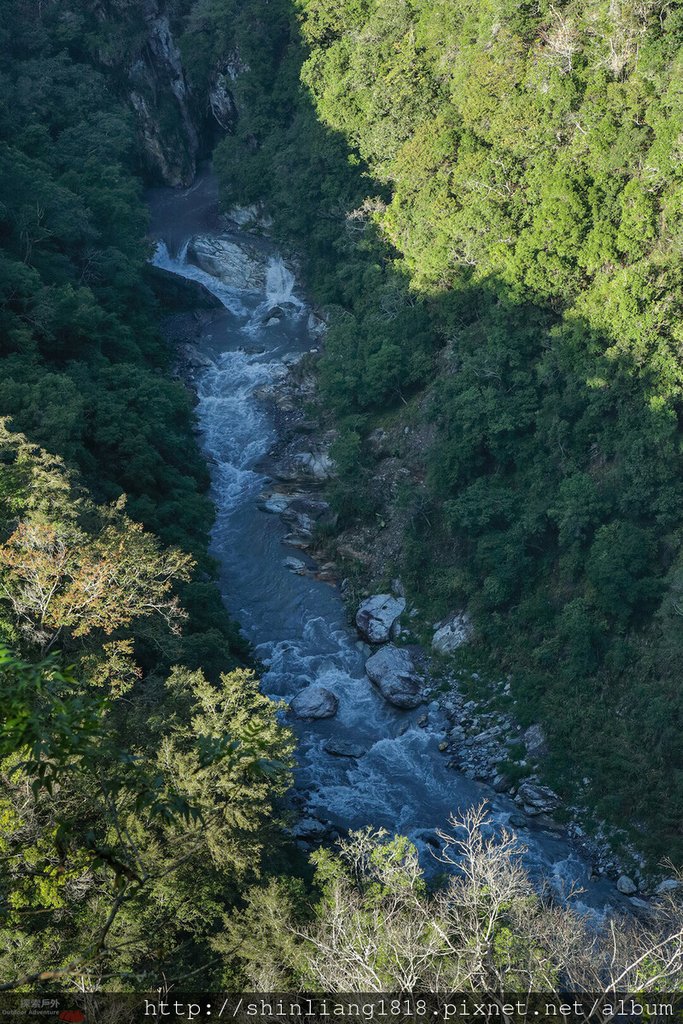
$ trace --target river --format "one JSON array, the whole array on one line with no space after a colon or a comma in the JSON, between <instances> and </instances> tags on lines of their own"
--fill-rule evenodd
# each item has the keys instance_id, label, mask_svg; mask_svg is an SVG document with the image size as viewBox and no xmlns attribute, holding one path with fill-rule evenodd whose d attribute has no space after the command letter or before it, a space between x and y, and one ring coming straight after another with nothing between
<instances>
[{"instance_id":1,"label":"river","mask_svg":"<svg viewBox=\"0 0 683 1024\"><path fill-rule=\"evenodd\" d=\"M219 221L216 184L207 172L189 190L150 189L151 235L157 244L155 265L201 283L220 299L223 308L203 318L198 347L207 360L196 376L201 444L209 461L216 514L211 547L220 568L220 585L225 602L264 666L262 690L275 698L288 700L310 682L319 682L339 698L339 713L332 719L311 722L291 721L298 740L296 787L305 800L305 814L330 822L341 831L370 824L412 837L428 868L435 863L429 839L454 811L487 799L493 828L502 828L517 809L511 800L449 768L438 748L443 723L438 709L430 705L428 729L416 725L425 708L403 712L388 705L364 676L366 651L351 627L338 589L313 578L293 574L285 565L288 554L308 562L307 556L285 546L286 527L277 516L259 511L256 502L269 481L257 467L277 439L276 424L268 407L253 392L280 377L288 360L318 344L307 328L308 309L291 272L268 241L243 233L234 224L227 237L260 252L265 267L261 286L248 288L224 282L187 261L187 243L196 234L212 237L225 234L225 225ZM535 877L546 880L557 894L577 885L583 889L575 905L600 914L624 903L606 880L591 879L591 869L567 837L538 828L531 821L528 828L516 830L527 849L524 862ZM324 742L333 736L363 747L366 752L356 759L326 753ZM267 311L277 305L286 313L274 323Z\"/></svg>"}]
</instances>

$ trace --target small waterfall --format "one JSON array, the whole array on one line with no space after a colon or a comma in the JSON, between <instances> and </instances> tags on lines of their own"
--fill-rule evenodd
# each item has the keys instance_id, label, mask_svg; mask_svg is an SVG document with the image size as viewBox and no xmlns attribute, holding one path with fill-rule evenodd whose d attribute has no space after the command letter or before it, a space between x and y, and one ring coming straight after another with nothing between
<instances>
[{"instance_id":1,"label":"small waterfall","mask_svg":"<svg viewBox=\"0 0 683 1024\"><path fill-rule=\"evenodd\" d=\"M288 270L280 256L272 256L268 263L266 277L266 296L268 307L271 308L275 306L289 304L301 309L304 304L294 294L295 276Z\"/></svg>"},{"instance_id":2,"label":"small waterfall","mask_svg":"<svg viewBox=\"0 0 683 1024\"><path fill-rule=\"evenodd\" d=\"M183 244L175 257L170 254L168 247L164 241L159 241L151 261L154 266L199 283L220 300L224 307L236 316L242 319L246 318L249 314L241 297L241 292L226 285L217 278L207 273L188 261L187 255L191 239L187 239Z\"/></svg>"}]
</instances>

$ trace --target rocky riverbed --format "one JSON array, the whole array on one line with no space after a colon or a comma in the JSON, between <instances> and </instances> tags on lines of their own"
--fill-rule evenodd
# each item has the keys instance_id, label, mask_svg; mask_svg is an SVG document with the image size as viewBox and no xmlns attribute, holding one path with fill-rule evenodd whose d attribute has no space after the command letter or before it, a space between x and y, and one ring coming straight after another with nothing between
<instances>
[{"instance_id":1,"label":"rocky riverbed","mask_svg":"<svg viewBox=\"0 0 683 1024\"><path fill-rule=\"evenodd\" d=\"M394 593L369 595L357 608L348 606L361 639L374 648L366 663L366 673L385 699L397 707L412 708L437 700L446 726L439 734L438 749L452 769L491 786L494 792L510 795L519 809L510 819L512 827L525 828L531 819L548 831L569 835L579 851L592 862L594 876L610 878L638 912L646 913L648 905L640 898L674 885L676 880L646 877L643 860L636 849L628 846L621 858L614 854L614 839L603 824L590 834L582 825L583 809L564 806L560 796L542 782L542 765L548 750L542 728L535 724L523 730L511 713L489 708L491 702L469 699L462 694L463 672L448 667L449 657L473 638L474 630L465 612L457 611L434 625L430 650L415 643L410 628L410 614L400 580L393 581ZM316 419L316 351L290 364L276 381L258 391L259 398L273 406L278 424L278 441L262 464L275 484L262 494L260 509L281 517L288 525L287 543L321 559L316 567L303 570L330 582L339 582L343 594L349 583L342 577L343 567L327 557L329 536L337 519L324 497L325 485L335 475L329 452L336 435ZM494 696L510 697L510 680L506 678L493 684ZM372 556L358 558L359 551L353 550L356 560L372 566ZM430 728L428 713L418 719L419 727ZM563 824L554 816L561 810ZM293 563L291 571L302 571Z\"/></svg>"},{"instance_id":2,"label":"rocky riverbed","mask_svg":"<svg viewBox=\"0 0 683 1024\"><path fill-rule=\"evenodd\" d=\"M295 295L291 270L265 246L244 240L244 265L240 264L241 235L233 230L206 243L188 234L175 255L160 247L159 266L208 288L224 308L175 315L167 322L168 335L179 348L178 372L197 394L198 429L210 465L218 517L213 542L226 601L262 661L265 692L285 700L300 744L296 800L304 812L295 833L305 845L370 822L408 833L427 852L450 810L488 798L495 828L513 827L527 846L527 864L561 892L578 881L587 890L583 901L595 906L626 899L635 908L648 882L607 862L575 825L567 833L554 819L560 799L542 783L543 736L537 728L523 734L511 714L470 697L453 655L473 638L472 626L461 608L434 626L428 639L414 631L419 610L410 606L397 579L388 592L372 593L370 572L364 594L344 576L344 546L331 544L338 527L325 490L334 476L334 429L318 415L315 363L324 333L324 322ZM200 252L219 253L229 241L236 278L208 263ZM611 899L599 877L621 881ZM345 595L355 638L338 595ZM248 268L252 259L262 260L258 275ZM506 679L491 685L505 696ZM179 235L179 219L174 215L173 231Z\"/></svg>"}]
</instances>

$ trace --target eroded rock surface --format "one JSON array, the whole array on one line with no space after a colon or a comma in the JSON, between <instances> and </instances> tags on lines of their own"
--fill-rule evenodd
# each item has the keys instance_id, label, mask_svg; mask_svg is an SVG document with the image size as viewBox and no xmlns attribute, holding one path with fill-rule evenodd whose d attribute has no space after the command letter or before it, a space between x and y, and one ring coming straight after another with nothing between
<instances>
[{"instance_id":1,"label":"eroded rock surface","mask_svg":"<svg viewBox=\"0 0 683 1024\"><path fill-rule=\"evenodd\" d=\"M468 616L464 613L455 613L437 627L432 638L432 646L436 652L445 655L450 654L469 641L472 634L472 627Z\"/></svg>"},{"instance_id":2,"label":"eroded rock surface","mask_svg":"<svg viewBox=\"0 0 683 1024\"><path fill-rule=\"evenodd\" d=\"M329 690L319 684L311 684L297 694L290 703L291 710L298 719L321 719L333 717L336 713L338 708L338 698Z\"/></svg>"},{"instance_id":3,"label":"eroded rock surface","mask_svg":"<svg viewBox=\"0 0 683 1024\"><path fill-rule=\"evenodd\" d=\"M366 663L365 669L369 678L388 702L397 707L406 709L418 707L424 701L423 690L424 682L408 650L389 644L370 657Z\"/></svg>"},{"instance_id":4,"label":"eroded rock surface","mask_svg":"<svg viewBox=\"0 0 683 1024\"><path fill-rule=\"evenodd\" d=\"M379 594L369 598L361 604L356 614L356 626L360 634L364 639L373 644L387 643L391 638L395 638L400 630L399 619L406 606L406 600L401 597L395 597L389 594Z\"/></svg>"},{"instance_id":5,"label":"eroded rock surface","mask_svg":"<svg viewBox=\"0 0 683 1024\"><path fill-rule=\"evenodd\" d=\"M531 816L551 813L559 807L561 803L559 796L550 788L531 781L525 781L519 786L516 801L522 804L525 813Z\"/></svg>"},{"instance_id":6,"label":"eroded rock surface","mask_svg":"<svg viewBox=\"0 0 683 1024\"><path fill-rule=\"evenodd\" d=\"M203 270L226 284L239 290L260 291L265 289L267 272L265 259L255 250L249 249L228 238L199 235L192 239L188 248L188 258Z\"/></svg>"}]
</instances>

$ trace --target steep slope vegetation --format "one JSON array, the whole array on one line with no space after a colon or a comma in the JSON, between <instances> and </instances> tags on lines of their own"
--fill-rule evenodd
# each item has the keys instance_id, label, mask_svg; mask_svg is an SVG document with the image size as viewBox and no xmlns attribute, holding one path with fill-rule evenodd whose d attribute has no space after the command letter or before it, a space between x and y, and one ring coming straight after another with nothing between
<instances>
[{"instance_id":1,"label":"steep slope vegetation","mask_svg":"<svg viewBox=\"0 0 683 1024\"><path fill-rule=\"evenodd\" d=\"M322 387L339 425L337 504L348 521L368 516L386 523L400 505L405 530L401 553L385 573L400 572L430 617L466 606L475 617L479 639L514 676L513 692L521 719L543 721L551 740L548 776L570 796L580 790L608 818L633 827L654 852L680 852L683 811L680 680L681 498L681 173L681 5L654 2L523 4L406 0L324 3L300 0L287 29L255 0L229 24L239 41L241 18L274 26L266 50L281 56L269 73L246 71L238 84L246 112L234 136L220 144L216 158L228 198L254 201L266 190L283 231L306 249L313 289L333 318L320 371ZM379 459L370 432L399 422L435 435L407 486L391 501L371 481ZM207 19L216 5L198 4Z\"/></svg>"},{"instance_id":2,"label":"steep slope vegetation","mask_svg":"<svg viewBox=\"0 0 683 1024\"><path fill-rule=\"evenodd\" d=\"M2 73L3 101L0 119L0 533L0 985L20 988L101 987L150 988L163 973L210 984L212 957L208 944L244 887L258 879L265 844L272 858L281 841L274 801L287 787L290 740L252 672L244 668L245 647L223 608L206 548L213 512L205 492L209 475L194 441L191 397L170 374L171 355L158 332L159 307L147 280L146 213L138 169L149 162L149 136L130 90L130 55L150 53L146 33L159 31L156 6L151 27L139 5L33 4L13 0L2 5L1 47L12 56ZM160 74L154 114L169 148L187 138L186 115ZM184 150L174 170L158 151L154 174L192 176L194 153Z\"/></svg>"}]
</instances>

